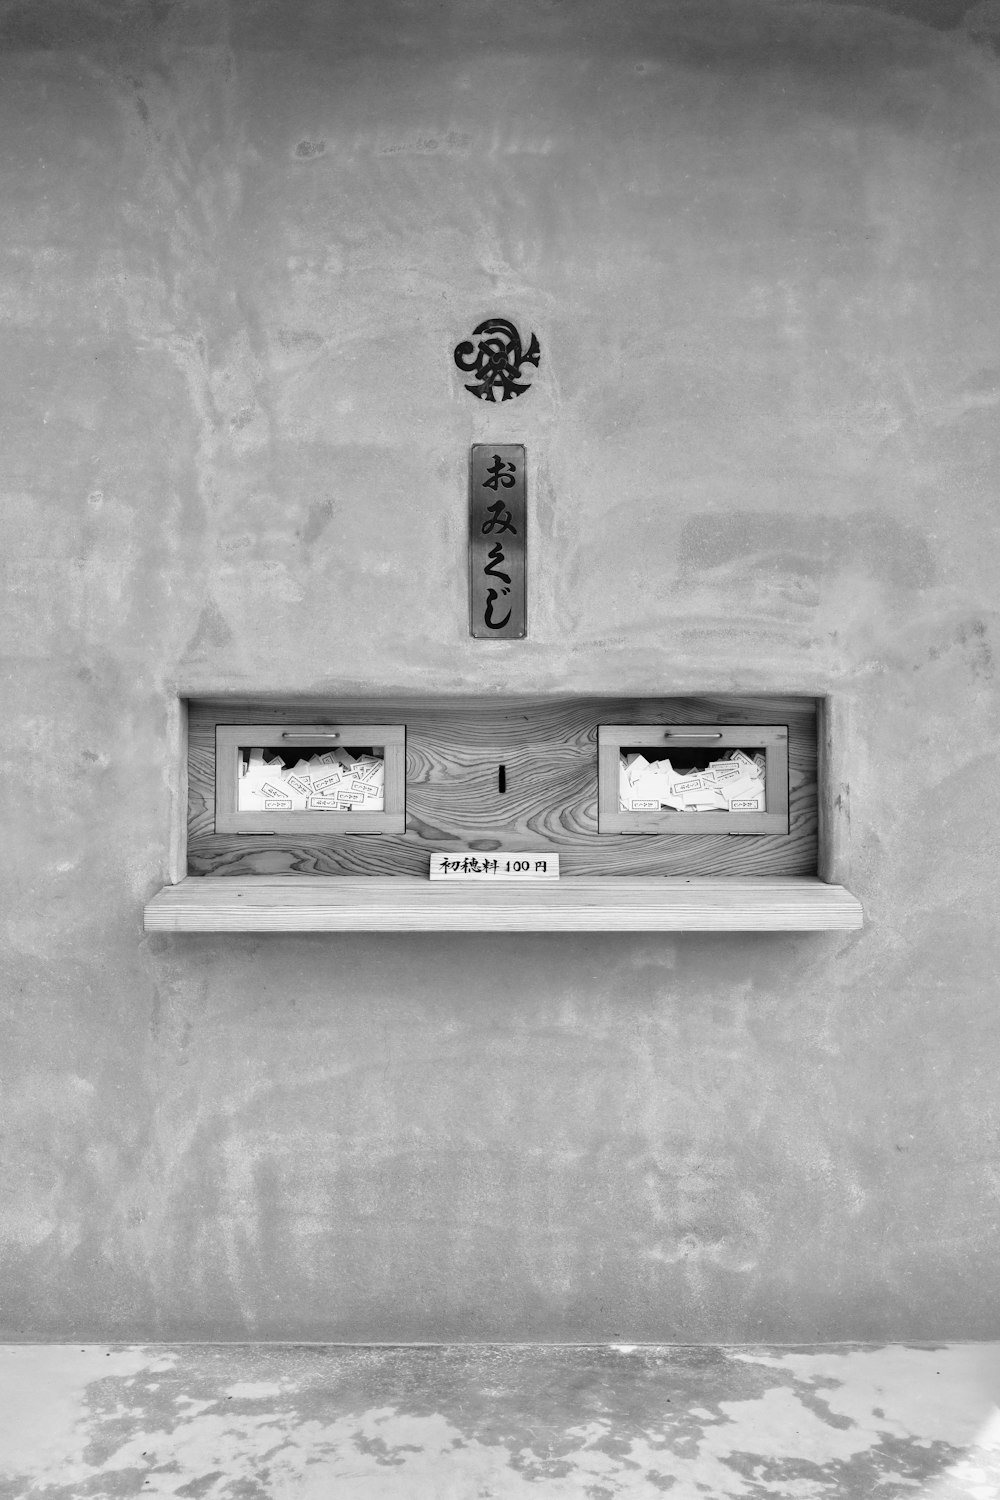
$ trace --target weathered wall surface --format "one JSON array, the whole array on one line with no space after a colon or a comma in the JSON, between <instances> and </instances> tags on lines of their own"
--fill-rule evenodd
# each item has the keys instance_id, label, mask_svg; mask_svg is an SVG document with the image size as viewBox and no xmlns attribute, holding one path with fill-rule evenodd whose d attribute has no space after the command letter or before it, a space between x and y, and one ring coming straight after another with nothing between
<instances>
[{"instance_id":1,"label":"weathered wall surface","mask_svg":"<svg viewBox=\"0 0 1000 1500\"><path fill-rule=\"evenodd\" d=\"M6 560L7 950L4 975L3 1332L15 1337L782 1340L1000 1335L996 1060L996 497L1000 458L1000 74L997 7L725 3L237 3L65 7L41 0L0 8L1 499ZM168 871L178 694L378 691L797 691L832 694L844 712L852 820L850 884L866 903L868 927L856 936L142 938L140 908ZM529 445L532 538L528 641L473 643L466 634L465 473L469 442L493 438ZM492 410L463 392L450 349L495 311L538 333L544 360L530 396Z\"/></svg>"}]
</instances>

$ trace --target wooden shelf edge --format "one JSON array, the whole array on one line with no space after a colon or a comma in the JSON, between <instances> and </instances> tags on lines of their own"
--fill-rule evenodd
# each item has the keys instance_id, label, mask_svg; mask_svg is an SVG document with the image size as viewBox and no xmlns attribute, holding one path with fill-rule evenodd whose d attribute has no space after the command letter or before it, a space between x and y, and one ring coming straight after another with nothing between
<instances>
[{"instance_id":1,"label":"wooden shelf edge","mask_svg":"<svg viewBox=\"0 0 1000 1500\"><path fill-rule=\"evenodd\" d=\"M144 925L146 932L274 932L499 931L524 932L775 931L850 931L863 926L861 903L845 888L811 877L703 878L570 877L553 883L460 884L407 877L349 879L344 877L192 877L162 888L144 907Z\"/></svg>"}]
</instances>

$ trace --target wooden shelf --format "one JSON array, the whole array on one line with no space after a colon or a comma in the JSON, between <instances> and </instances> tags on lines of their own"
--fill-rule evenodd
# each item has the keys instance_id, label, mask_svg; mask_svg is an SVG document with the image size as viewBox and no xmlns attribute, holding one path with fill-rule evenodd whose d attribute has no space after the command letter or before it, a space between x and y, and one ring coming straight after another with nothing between
<instances>
[{"instance_id":1,"label":"wooden shelf","mask_svg":"<svg viewBox=\"0 0 1000 1500\"><path fill-rule=\"evenodd\" d=\"M625 877L570 877L553 883L461 884L410 877L190 877L162 889L145 907L144 926L150 932L502 931L520 932L667 931L847 931L863 925L861 903L844 888L810 877L703 878Z\"/></svg>"}]
</instances>

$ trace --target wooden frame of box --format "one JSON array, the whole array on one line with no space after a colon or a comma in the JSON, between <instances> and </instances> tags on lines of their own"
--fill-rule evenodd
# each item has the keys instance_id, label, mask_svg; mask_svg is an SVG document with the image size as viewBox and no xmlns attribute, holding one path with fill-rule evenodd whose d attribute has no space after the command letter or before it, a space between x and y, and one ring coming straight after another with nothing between
<instances>
[{"instance_id":1,"label":"wooden frame of box","mask_svg":"<svg viewBox=\"0 0 1000 1500\"><path fill-rule=\"evenodd\" d=\"M248 724L216 724L215 732L215 827L216 833L255 833L402 834L405 830L405 724L290 723ZM365 745L384 746L384 809L379 811L289 810L240 810L238 806L238 755L247 746L279 747L287 740L288 747L325 744L332 748Z\"/></svg>"},{"instance_id":2,"label":"wooden frame of box","mask_svg":"<svg viewBox=\"0 0 1000 1500\"><path fill-rule=\"evenodd\" d=\"M747 834L787 834L789 824L788 728L783 725L719 724L607 724L598 726L598 825L601 833L642 834L681 834L704 833ZM765 751L765 812L644 810L624 812L620 810L619 771L621 750L626 746L642 749L715 750L736 749Z\"/></svg>"}]
</instances>

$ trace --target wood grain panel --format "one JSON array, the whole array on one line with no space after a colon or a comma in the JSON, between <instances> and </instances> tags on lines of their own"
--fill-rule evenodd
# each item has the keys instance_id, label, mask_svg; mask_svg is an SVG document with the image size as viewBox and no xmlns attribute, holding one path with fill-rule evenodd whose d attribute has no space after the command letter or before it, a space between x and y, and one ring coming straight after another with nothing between
<instances>
[{"instance_id":1,"label":"wood grain panel","mask_svg":"<svg viewBox=\"0 0 1000 1500\"><path fill-rule=\"evenodd\" d=\"M563 876L810 875L817 869L816 718L813 699L769 698L420 698L317 700L192 702L189 717L189 872L237 877L260 875L425 876L432 849L522 850L559 852ZM301 721L332 724L344 720L406 724L406 833L369 837L362 834L245 836L214 834L214 735L216 723ZM789 732L789 834L734 837L723 834L599 834L597 820L597 725L602 722L787 724ZM498 792L498 765L505 764L507 793Z\"/></svg>"}]
</instances>

